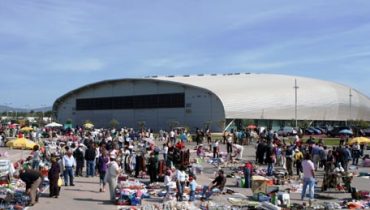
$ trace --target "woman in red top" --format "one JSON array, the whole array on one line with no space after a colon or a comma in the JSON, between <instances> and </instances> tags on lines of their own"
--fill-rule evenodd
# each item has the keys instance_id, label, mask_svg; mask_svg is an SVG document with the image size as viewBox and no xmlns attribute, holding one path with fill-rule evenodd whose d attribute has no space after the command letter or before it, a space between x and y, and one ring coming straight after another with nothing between
<instances>
[{"instance_id":1,"label":"woman in red top","mask_svg":"<svg viewBox=\"0 0 370 210\"><path fill-rule=\"evenodd\" d=\"M180 150L186 147L185 146L185 145L182 140L181 140L177 142L176 147L176 148Z\"/></svg>"}]
</instances>

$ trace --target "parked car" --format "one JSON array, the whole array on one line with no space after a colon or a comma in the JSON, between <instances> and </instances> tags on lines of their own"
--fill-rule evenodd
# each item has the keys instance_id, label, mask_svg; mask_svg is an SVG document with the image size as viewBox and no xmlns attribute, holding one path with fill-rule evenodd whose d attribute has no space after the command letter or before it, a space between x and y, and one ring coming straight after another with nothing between
<instances>
[{"instance_id":1,"label":"parked car","mask_svg":"<svg viewBox=\"0 0 370 210\"><path fill-rule=\"evenodd\" d=\"M339 132L343 130L350 130L352 131L351 127L347 126L337 126L335 127L334 127L330 130L328 130L327 135L331 137L336 137L340 135L340 133Z\"/></svg>"},{"instance_id":2,"label":"parked car","mask_svg":"<svg viewBox=\"0 0 370 210\"><path fill-rule=\"evenodd\" d=\"M310 127L306 129L305 132L306 134L311 135L318 135L323 133L320 131L320 130L313 127Z\"/></svg>"},{"instance_id":3,"label":"parked car","mask_svg":"<svg viewBox=\"0 0 370 210\"><path fill-rule=\"evenodd\" d=\"M368 129L363 129L362 132L364 136L369 137L370 137L370 128L366 128Z\"/></svg>"},{"instance_id":4,"label":"parked car","mask_svg":"<svg viewBox=\"0 0 370 210\"><path fill-rule=\"evenodd\" d=\"M289 126L285 126L285 127L279 129L277 132L278 135L281 136L285 137L290 136L297 134L297 132L294 128Z\"/></svg>"}]
</instances>

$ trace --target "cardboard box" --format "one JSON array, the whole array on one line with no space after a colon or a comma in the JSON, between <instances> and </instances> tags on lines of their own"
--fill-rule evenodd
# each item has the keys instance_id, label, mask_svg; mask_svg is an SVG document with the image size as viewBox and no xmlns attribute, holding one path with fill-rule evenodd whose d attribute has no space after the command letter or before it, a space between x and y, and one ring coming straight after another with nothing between
<instances>
[{"instance_id":1,"label":"cardboard box","mask_svg":"<svg viewBox=\"0 0 370 210\"><path fill-rule=\"evenodd\" d=\"M272 180L266 178L261 176L252 176L252 191L254 194L261 193L267 193L267 190L268 186L271 186Z\"/></svg>"}]
</instances>

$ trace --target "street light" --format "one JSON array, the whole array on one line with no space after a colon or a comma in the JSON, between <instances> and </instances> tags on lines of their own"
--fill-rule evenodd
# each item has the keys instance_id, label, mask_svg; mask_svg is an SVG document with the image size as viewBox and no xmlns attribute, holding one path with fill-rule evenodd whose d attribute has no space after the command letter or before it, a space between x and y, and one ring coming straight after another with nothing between
<instances>
[{"instance_id":1,"label":"street light","mask_svg":"<svg viewBox=\"0 0 370 210\"><path fill-rule=\"evenodd\" d=\"M297 85L297 81L295 78L295 87L294 85L295 93L295 127L298 128L297 123L297 90L299 87Z\"/></svg>"},{"instance_id":2,"label":"street light","mask_svg":"<svg viewBox=\"0 0 370 210\"><path fill-rule=\"evenodd\" d=\"M349 92L349 103L350 107L349 105L350 113L349 111L350 115L350 119L352 119L352 95L353 97L352 93L352 89L350 89Z\"/></svg>"},{"instance_id":3,"label":"street light","mask_svg":"<svg viewBox=\"0 0 370 210\"><path fill-rule=\"evenodd\" d=\"M8 102L6 104L5 102L6 110L6 115L7 119L6 117L7 121L8 119L9 106L13 103Z\"/></svg>"},{"instance_id":4,"label":"street light","mask_svg":"<svg viewBox=\"0 0 370 210\"><path fill-rule=\"evenodd\" d=\"M41 105L42 118L41 123L44 123L44 109L42 108L46 107L46 104L41 104L40 107Z\"/></svg>"}]
</instances>

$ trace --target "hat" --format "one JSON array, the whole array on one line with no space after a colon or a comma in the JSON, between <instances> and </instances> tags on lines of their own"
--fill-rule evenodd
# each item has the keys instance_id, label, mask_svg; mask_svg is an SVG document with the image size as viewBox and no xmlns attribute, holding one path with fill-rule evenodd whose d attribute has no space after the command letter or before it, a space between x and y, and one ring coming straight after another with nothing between
<instances>
[{"instance_id":1,"label":"hat","mask_svg":"<svg viewBox=\"0 0 370 210\"><path fill-rule=\"evenodd\" d=\"M297 152L300 150L297 148L294 150Z\"/></svg>"},{"instance_id":2,"label":"hat","mask_svg":"<svg viewBox=\"0 0 370 210\"><path fill-rule=\"evenodd\" d=\"M78 145L80 146L78 147L84 147L86 146L82 143Z\"/></svg>"}]
</instances>

